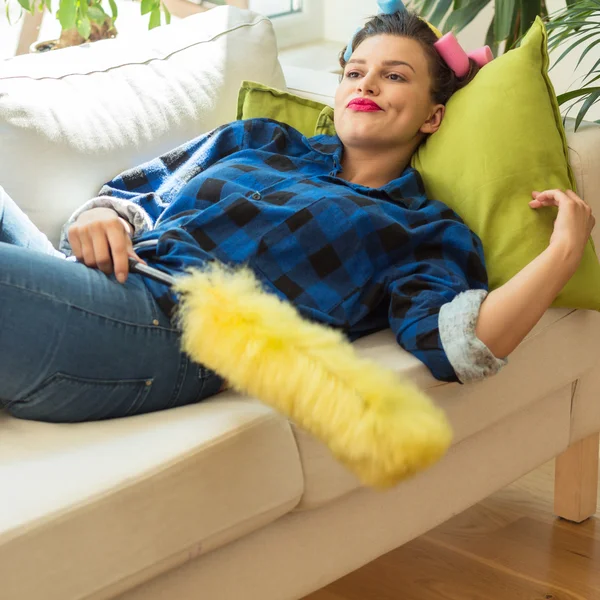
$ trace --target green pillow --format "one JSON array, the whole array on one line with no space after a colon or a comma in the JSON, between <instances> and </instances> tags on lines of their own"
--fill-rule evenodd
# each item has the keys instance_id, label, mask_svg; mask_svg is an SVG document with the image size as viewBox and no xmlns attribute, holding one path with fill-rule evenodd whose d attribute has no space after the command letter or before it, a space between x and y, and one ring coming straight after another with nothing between
<instances>
[{"instance_id":1,"label":"green pillow","mask_svg":"<svg viewBox=\"0 0 600 600\"><path fill-rule=\"evenodd\" d=\"M310 137L321 134L334 135L335 131L333 123L333 109L329 106L254 82L243 81L238 97L238 108L237 119L264 118L270 118L291 125L305 136Z\"/></svg>"},{"instance_id":2,"label":"green pillow","mask_svg":"<svg viewBox=\"0 0 600 600\"><path fill-rule=\"evenodd\" d=\"M412 165L421 173L429 197L440 200L456 211L483 242L491 289L498 288L547 248L557 210L548 208L533 210L528 206L532 190L575 188L576 183L569 165L567 143L554 90L548 76L547 33L539 17L518 48L503 55L486 66L470 84L451 98L440 130L426 141L414 156ZM554 307L600 309L600 266L591 240L579 269L554 302Z\"/></svg>"},{"instance_id":3,"label":"green pillow","mask_svg":"<svg viewBox=\"0 0 600 600\"><path fill-rule=\"evenodd\" d=\"M451 98L441 128L422 145L413 158L413 165L421 174L429 197L441 201L456 211L483 241L491 289L499 288L547 248L557 210L548 208L534 210L528 207L532 190L577 188L569 165L567 143L554 90L548 75L547 33L539 17L519 47L498 58L484 68L471 83ZM289 124L303 132L334 134L333 117L330 107L256 84L244 83L257 93L240 92L238 118L269 117ZM600 310L600 265L590 239L579 269L553 303L554 307L582 308Z\"/></svg>"}]
</instances>

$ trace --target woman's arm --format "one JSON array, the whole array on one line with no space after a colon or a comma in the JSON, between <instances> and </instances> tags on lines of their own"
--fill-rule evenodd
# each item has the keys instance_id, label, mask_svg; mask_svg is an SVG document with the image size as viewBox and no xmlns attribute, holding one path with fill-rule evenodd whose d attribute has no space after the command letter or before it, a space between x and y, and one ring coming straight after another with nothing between
<instances>
[{"instance_id":1,"label":"woman's arm","mask_svg":"<svg viewBox=\"0 0 600 600\"><path fill-rule=\"evenodd\" d=\"M134 238L153 228L158 219L165 213L171 203L176 200L181 189L191 179L225 156L240 148L245 135L244 123L236 122L215 129L192 140L158 157L123 172L101 187L97 197L91 199L77 209L71 216L63 228L59 249L68 254L70 250L68 239L69 228L78 221L81 215L96 208L109 208L132 225Z\"/></svg>"},{"instance_id":2,"label":"woman's arm","mask_svg":"<svg viewBox=\"0 0 600 600\"><path fill-rule=\"evenodd\" d=\"M485 269L483 247L478 237L456 216L444 220L443 227L433 226L427 237L427 243L420 246L414 260L403 260L386 274L387 288L389 299L389 323L398 343L427 366L435 378L442 381L468 383L492 376L502 368L506 361L497 359L474 334L481 305L487 294L487 274ZM365 300L376 296L369 292Z\"/></svg>"},{"instance_id":3,"label":"woman's arm","mask_svg":"<svg viewBox=\"0 0 600 600\"><path fill-rule=\"evenodd\" d=\"M529 205L535 209L555 205L559 209L550 243L546 250L504 285L490 293L482 303L476 328L476 335L496 357L506 357L516 348L537 323L578 268L595 222L590 207L572 191L551 190L541 193L533 192L534 199Z\"/></svg>"},{"instance_id":4,"label":"woman's arm","mask_svg":"<svg viewBox=\"0 0 600 600\"><path fill-rule=\"evenodd\" d=\"M119 281L124 282L128 277L128 257L140 260L133 251L131 237L136 237L154 228L156 221L169 212L194 208L194 198L190 206L183 206L177 202L179 192L186 183L216 162L241 148L247 132L244 122L237 122L218 128L150 161L122 173L103 186L98 196L82 206L72 215L63 228L59 247L66 254L73 253L80 262L109 274L114 271Z\"/></svg>"}]
</instances>

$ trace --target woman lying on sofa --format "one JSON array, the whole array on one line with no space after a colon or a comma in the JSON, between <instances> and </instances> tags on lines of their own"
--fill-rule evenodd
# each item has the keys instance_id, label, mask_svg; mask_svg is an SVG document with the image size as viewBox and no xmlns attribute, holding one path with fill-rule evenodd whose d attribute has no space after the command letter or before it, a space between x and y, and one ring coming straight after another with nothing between
<instances>
[{"instance_id":1,"label":"woman lying on sofa","mask_svg":"<svg viewBox=\"0 0 600 600\"><path fill-rule=\"evenodd\" d=\"M571 191L533 192L532 209L556 205L559 210L549 248L505 285L489 294L481 242L449 208L425 197L419 174L409 167L410 158L424 138L439 129L448 98L475 75L476 66L460 81L432 46L438 39L424 22L407 11L372 18L352 41L352 53L336 95L335 118L337 137L305 138L290 127L264 118L235 122L196 139L140 167L126 171L102 188L99 195L79 209L66 225L59 253L0 188L2 323L0 331L0 398L10 413L21 418L67 422L118 417L197 402L222 390L223 379L180 352L180 333L171 321L177 301L167 286L128 272L128 256L175 275L215 259L228 264L249 264L267 289L292 302L305 317L345 330L351 340L390 326L400 345L424 362L438 380L468 382L494 375L544 313L577 268L595 221L588 206Z\"/></svg>"}]
</instances>

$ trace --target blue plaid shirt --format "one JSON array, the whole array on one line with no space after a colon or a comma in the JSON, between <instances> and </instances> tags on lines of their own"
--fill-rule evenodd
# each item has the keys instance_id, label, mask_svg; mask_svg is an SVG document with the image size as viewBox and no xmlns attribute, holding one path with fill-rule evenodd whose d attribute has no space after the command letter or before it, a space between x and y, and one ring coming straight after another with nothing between
<instances>
[{"instance_id":1,"label":"blue plaid shirt","mask_svg":"<svg viewBox=\"0 0 600 600\"><path fill-rule=\"evenodd\" d=\"M458 381L440 340L437 317L441 307L468 289L488 289L481 242L452 210L439 202L427 200L419 173L409 167L399 178L376 190L340 179L342 146L338 137L318 136L308 139L291 127L266 119L254 119L225 125L139 167L124 172L103 187L99 194L132 201L146 212L153 226L134 238L136 250L148 263L174 275L216 259L227 264L248 264L268 290L292 302L305 317L344 330L351 340L391 326L399 344L426 364L436 378L446 381ZM164 311L170 314L178 299L163 285L147 279L147 285Z\"/></svg>"}]
</instances>

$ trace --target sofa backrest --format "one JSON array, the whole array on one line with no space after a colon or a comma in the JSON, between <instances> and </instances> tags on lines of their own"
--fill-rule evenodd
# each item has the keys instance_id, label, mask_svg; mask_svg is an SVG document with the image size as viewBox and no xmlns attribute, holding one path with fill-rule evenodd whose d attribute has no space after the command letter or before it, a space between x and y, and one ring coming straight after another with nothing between
<instances>
[{"instance_id":1,"label":"sofa backrest","mask_svg":"<svg viewBox=\"0 0 600 600\"><path fill-rule=\"evenodd\" d=\"M236 119L237 94L242 80L247 79L284 89L285 82L277 56L277 45L271 22L263 16L230 7L220 7L167 26L155 29L135 39L113 39L38 55L27 55L0 62L0 183L35 223L56 243L63 224L77 207L95 195L103 183L127 168L137 165L221 124Z\"/></svg>"}]
</instances>

